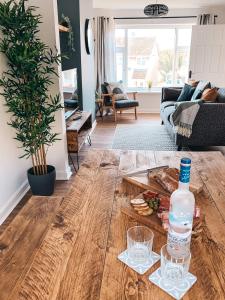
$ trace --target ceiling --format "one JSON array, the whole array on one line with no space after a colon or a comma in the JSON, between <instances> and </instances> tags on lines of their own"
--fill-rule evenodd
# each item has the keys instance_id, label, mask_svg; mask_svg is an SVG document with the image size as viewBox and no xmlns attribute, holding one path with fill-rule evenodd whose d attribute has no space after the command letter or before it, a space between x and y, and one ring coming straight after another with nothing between
<instances>
[{"instance_id":1,"label":"ceiling","mask_svg":"<svg viewBox=\"0 0 225 300\"><path fill-rule=\"evenodd\" d=\"M143 7L149 4L157 3L156 2L156 0L103 0L93 0L95 9L96 8L100 8L117 9L143 9ZM169 8L197 8L209 6L225 6L225 0L187 0L189 1L183 0L161 0L157 2L160 3L165 4L169 6Z\"/></svg>"}]
</instances>

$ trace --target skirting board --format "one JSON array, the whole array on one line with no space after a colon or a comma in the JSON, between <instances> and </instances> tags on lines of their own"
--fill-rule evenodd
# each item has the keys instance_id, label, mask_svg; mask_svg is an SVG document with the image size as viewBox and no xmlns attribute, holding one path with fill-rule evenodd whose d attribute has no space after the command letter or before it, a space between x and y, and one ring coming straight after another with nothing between
<instances>
[{"instance_id":1,"label":"skirting board","mask_svg":"<svg viewBox=\"0 0 225 300\"><path fill-rule=\"evenodd\" d=\"M95 129L97 125L97 123L96 119L95 119L92 125L92 130L91 128L90 135L91 135Z\"/></svg>"},{"instance_id":2,"label":"skirting board","mask_svg":"<svg viewBox=\"0 0 225 300\"><path fill-rule=\"evenodd\" d=\"M158 110L153 110L141 109L137 109L137 115L138 113L145 114L160 114L160 111ZM124 111L124 113L132 113L130 114L134 113L133 114L135 113L131 110L127 110L129 111Z\"/></svg>"},{"instance_id":3,"label":"skirting board","mask_svg":"<svg viewBox=\"0 0 225 300\"><path fill-rule=\"evenodd\" d=\"M7 203L0 211L0 225L3 223L13 210L25 195L28 191L29 191L30 187L27 180L26 180L20 187L10 198L7 202Z\"/></svg>"},{"instance_id":4,"label":"skirting board","mask_svg":"<svg viewBox=\"0 0 225 300\"><path fill-rule=\"evenodd\" d=\"M67 170L63 171L56 171L56 180L69 180L72 175L72 172L70 167L68 166Z\"/></svg>"},{"instance_id":5,"label":"skirting board","mask_svg":"<svg viewBox=\"0 0 225 300\"><path fill-rule=\"evenodd\" d=\"M0 225L2 224L14 209L19 203L29 190L30 188L28 181L26 180L17 190L10 198L7 202L4 208L3 206L0 211ZM69 168L65 171L58 171L56 175L58 181L59 180L69 180L72 174L70 167L67 167Z\"/></svg>"}]
</instances>

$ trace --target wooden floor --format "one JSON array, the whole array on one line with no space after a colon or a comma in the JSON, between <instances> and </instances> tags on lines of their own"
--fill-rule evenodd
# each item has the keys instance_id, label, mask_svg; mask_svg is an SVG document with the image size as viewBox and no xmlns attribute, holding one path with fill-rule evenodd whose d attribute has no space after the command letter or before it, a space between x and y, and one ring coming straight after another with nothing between
<instances>
[{"instance_id":1,"label":"wooden floor","mask_svg":"<svg viewBox=\"0 0 225 300\"><path fill-rule=\"evenodd\" d=\"M106 116L103 120L101 118L97 118L97 126L95 130L92 135L92 146L93 148L104 149L110 149L112 146L113 139L115 132L115 131L117 124L137 125L142 124L156 124L154 123L160 124L160 118L159 114L139 114L138 119L139 120L135 120L133 114L121 114L123 115L118 114L118 122L116 123L115 124L113 115ZM88 149L87 145L85 148L84 146L82 153L83 153Z\"/></svg>"}]
</instances>

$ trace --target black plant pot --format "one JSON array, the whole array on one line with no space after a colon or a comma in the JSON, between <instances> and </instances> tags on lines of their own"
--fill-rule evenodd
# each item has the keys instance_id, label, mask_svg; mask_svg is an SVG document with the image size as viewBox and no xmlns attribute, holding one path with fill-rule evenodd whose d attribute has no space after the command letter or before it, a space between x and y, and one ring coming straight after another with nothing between
<instances>
[{"instance_id":1,"label":"black plant pot","mask_svg":"<svg viewBox=\"0 0 225 300\"><path fill-rule=\"evenodd\" d=\"M35 175L33 171L33 168L31 168L27 171L28 181L30 185L31 189L33 195L44 196L49 196L53 194L54 192L55 183L56 179L56 172L54 167L49 165L47 167L47 174L43 175Z\"/></svg>"}]
</instances>

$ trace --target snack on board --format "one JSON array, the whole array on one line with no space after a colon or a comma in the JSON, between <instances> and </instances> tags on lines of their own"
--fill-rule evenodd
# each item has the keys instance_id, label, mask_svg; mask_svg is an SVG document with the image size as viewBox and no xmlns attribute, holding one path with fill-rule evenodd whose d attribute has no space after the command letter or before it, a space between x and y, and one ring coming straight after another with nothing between
<instances>
[{"instance_id":1,"label":"snack on board","mask_svg":"<svg viewBox=\"0 0 225 300\"><path fill-rule=\"evenodd\" d=\"M136 212L141 215L146 216L150 216L153 212L153 211L149 206L147 202L143 199L132 199L130 202Z\"/></svg>"},{"instance_id":2,"label":"snack on board","mask_svg":"<svg viewBox=\"0 0 225 300\"><path fill-rule=\"evenodd\" d=\"M164 168L159 171L155 172L149 174L149 178L151 179L151 178L155 180L161 185L164 190L170 193L173 193L178 187L179 174L179 170L175 168Z\"/></svg>"}]
</instances>

